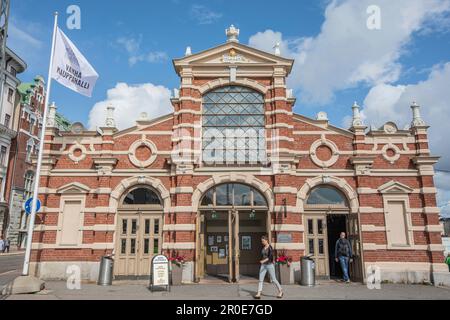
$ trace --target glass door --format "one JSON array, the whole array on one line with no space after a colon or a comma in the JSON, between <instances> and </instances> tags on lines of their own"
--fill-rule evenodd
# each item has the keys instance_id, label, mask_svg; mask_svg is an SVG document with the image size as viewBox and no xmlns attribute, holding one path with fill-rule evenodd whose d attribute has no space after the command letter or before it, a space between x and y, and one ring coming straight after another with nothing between
<instances>
[{"instance_id":1,"label":"glass door","mask_svg":"<svg viewBox=\"0 0 450 320\"><path fill-rule=\"evenodd\" d=\"M327 240L326 221L327 221L325 216L306 216L306 255L311 257L315 261L316 267L316 276L321 277L326 277L329 275L328 252Z\"/></svg>"}]
</instances>

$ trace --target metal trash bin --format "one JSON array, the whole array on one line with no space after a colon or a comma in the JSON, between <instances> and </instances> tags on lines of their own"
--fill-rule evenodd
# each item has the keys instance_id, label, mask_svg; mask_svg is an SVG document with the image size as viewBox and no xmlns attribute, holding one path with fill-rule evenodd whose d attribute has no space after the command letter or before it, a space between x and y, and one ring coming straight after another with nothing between
<instances>
[{"instance_id":1,"label":"metal trash bin","mask_svg":"<svg viewBox=\"0 0 450 320\"><path fill-rule=\"evenodd\" d=\"M112 257L113 256L103 256L101 260L99 274L98 280L97 284L103 286L110 286L112 285L113 277L113 271L114 261Z\"/></svg>"},{"instance_id":2,"label":"metal trash bin","mask_svg":"<svg viewBox=\"0 0 450 320\"><path fill-rule=\"evenodd\" d=\"M314 287L315 285L315 264L314 260L310 257L302 257L301 260L301 285L303 286Z\"/></svg>"}]
</instances>

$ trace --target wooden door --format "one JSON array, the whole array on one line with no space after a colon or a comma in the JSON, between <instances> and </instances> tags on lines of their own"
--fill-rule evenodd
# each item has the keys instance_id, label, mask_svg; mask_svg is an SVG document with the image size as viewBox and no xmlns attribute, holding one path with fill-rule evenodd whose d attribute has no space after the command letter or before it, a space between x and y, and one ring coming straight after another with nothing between
<instances>
[{"instance_id":1,"label":"wooden door","mask_svg":"<svg viewBox=\"0 0 450 320\"><path fill-rule=\"evenodd\" d=\"M363 267L363 262L361 246L361 240L359 222L359 218L357 213L353 214L349 214L347 222L348 224L348 239L352 245L353 261L349 266L350 276L352 281L358 282L362 282L364 274Z\"/></svg>"},{"instance_id":2,"label":"wooden door","mask_svg":"<svg viewBox=\"0 0 450 320\"><path fill-rule=\"evenodd\" d=\"M234 242L233 246L234 260L234 277L236 282L240 282L240 264L239 266L240 258L240 248L239 221L240 223L239 215L239 211L236 210L234 213L234 223L233 234Z\"/></svg>"},{"instance_id":3,"label":"wooden door","mask_svg":"<svg viewBox=\"0 0 450 320\"><path fill-rule=\"evenodd\" d=\"M228 276L228 280L231 284L233 281L233 274L234 270L233 261L234 260L233 255L233 249L234 243L233 230L232 232L234 221L233 212L229 210L228 215L228 272L229 270Z\"/></svg>"},{"instance_id":4,"label":"wooden door","mask_svg":"<svg viewBox=\"0 0 450 320\"><path fill-rule=\"evenodd\" d=\"M151 261L154 255L161 253L162 245L162 214L153 215L145 214L128 213L126 214L121 214L118 222L116 247L115 254L115 275L121 277L141 277L150 275Z\"/></svg>"},{"instance_id":5,"label":"wooden door","mask_svg":"<svg viewBox=\"0 0 450 320\"><path fill-rule=\"evenodd\" d=\"M138 253L139 259L138 272L138 276L149 276L151 271L151 263L153 256L161 253L162 245L162 217L156 216L142 215L140 220L139 237L138 243L139 243Z\"/></svg>"},{"instance_id":6,"label":"wooden door","mask_svg":"<svg viewBox=\"0 0 450 320\"><path fill-rule=\"evenodd\" d=\"M315 261L316 267L316 277L329 277L328 245L326 220L326 216L305 216L306 236L306 255L311 257Z\"/></svg>"},{"instance_id":7,"label":"wooden door","mask_svg":"<svg viewBox=\"0 0 450 320\"><path fill-rule=\"evenodd\" d=\"M199 213L197 220L197 231L198 229L197 236L198 234L197 241L197 259L196 263L197 267L197 281L204 277L205 273L206 263L205 265L206 255L206 245L205 240L206 242L205 233L206 233L205 216L203 213Z\"/></svg>"}]
</instances>

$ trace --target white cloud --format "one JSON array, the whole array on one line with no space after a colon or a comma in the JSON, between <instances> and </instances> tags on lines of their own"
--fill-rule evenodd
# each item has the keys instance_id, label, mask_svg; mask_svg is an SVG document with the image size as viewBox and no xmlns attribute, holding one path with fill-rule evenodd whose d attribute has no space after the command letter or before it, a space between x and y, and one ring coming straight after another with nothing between
<instances>
[{"instance_id":1,"label":"white cloud","mask_svg":"<svg viewBox=\"0 0 450 320\"><path fill-rule=\"evenodd\" d=\"M284 56L295 58L296 62L288 84L294 88L300 90L300 99L306 102L320 104L326 104L332 101L336 91L347 89L363 84L370 86L382 83L393 83L399 79L402 68L398 61L414 33L428 26L437 19L448 13L450 9L450 0L334 0L326 7L325 18L320 34L315 37L304 38L284 39L281 33L270 30L254 35L250 39L249 44L269 52L276 42L281 42ZM381 10L381 30L368 30L366 23L368 18L367 9L369 5L378 5Z\"/></svg>"},{"instance_id":2,"label":"white cloud","mask_svg":"<svg viewBox=\"0 0 450 320\"><path fill-rule=\"evenodd\" d=\"M152 51L147 53L143 53L141 49L141 44L143 38L141 34L138 38L130 37L121 37L116 40L116 44L117 44L124 48L128 55L129 56L128 61L130 66L134 66L136 64L140 62L156 63L161 62L168 60L168 56L166 52L160 51Z\"/></svg>"},{"instance_id":3,"label":"white cloud","mask_svg":"<svg viewBox=\"0 0 450 320\"><path fill-rule=\"evenodd\" d=\"M445 64L435 66L427 79L416 84L406 85L396 85L381 84L371 89L365 100L364 105L363 113L365 117L378 126L384 122L390 120L396 121L400 127L407 125L412 121L412 115L409 106L412 101L416 101L422 106L421 110L422 118L430 125L429 136L431 152L442 157L436 168L450 169L450 150L448 142L450 115L450 90L447 89L450 82L450 62ZM438 204L442 210L442 215L450 216L450 173L437 172L435 182L438 189Z\"/></svg>"},{"instance_id":4,"label":"white cloud","mask_svg":"<svg viewBox=\"0 0 450 320\"><path fill-rule=\"evenodd\" d=\"M147 113L149 118L153 119L166 114L173 112L173 108L170 102L171 93L170 90L162 86L156 86L150 83L138 85L129 85L125 83L118 83L115 88L108 90L106 100L96 103L89 114L89 125L90 129L95 130L95 128L104 126L106 117L106 109L109 104L115 107L115 118L117 127L122 130L134 126L136 120L138 120L143 112Z\"/></svg>"},{"instance_id":5,"label":"white cloud","mask_svg":"<svg viewBox=\"0 0 450 320\"><path fill-rule=\"evenodd\" d=\"M191 6L190 14L191 18L197 21L198 24L203 25L211 24L215 22L221 18L223 14L215 12L208 8L202 5L195 4Z\"/></svg>"},{"instance_id":6,"label":"white cloud","mask_svg":"<svg viewBox=\"0 0 450 320\"><path fill-rule=\"evenodd\" d=\"M432 153L442 156L441 160L438 167L450 169L450 148L448 148L448 138L450 118L450 90L447 89L450 82L450 62L442 65L436 65L426 80L416 84L406 85L396 85L380 84L371 89L364 102L363 114L372 123L378 126L384 122L390 120L397 121L400 127L407 125L412 121L412 115L409 107L412 101L417 101L422 107L421 109L422 117L431 127L429 131L430 146Z\"/></svg>"}]
</instances>

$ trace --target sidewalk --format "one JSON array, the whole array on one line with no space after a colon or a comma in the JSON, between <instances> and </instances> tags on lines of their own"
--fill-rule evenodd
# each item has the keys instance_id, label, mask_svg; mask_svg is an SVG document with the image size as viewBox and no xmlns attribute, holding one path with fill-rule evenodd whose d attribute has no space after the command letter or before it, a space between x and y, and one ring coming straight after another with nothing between
<instances>
[{"instance_id":1,"label":"sidewalk","mask_svg":"<svg viewBox=\"0 0 450 320\"><path fill-rule=\"evenodd\" d=\"M0 252L0 257L8 256L12 256L23 255L25 254L25 251L12 251L12 250L8 253L4 253Z\"/></svg>"},{"instance_id":2,"label":"sidewalk","mask_svg":"<svg viewBox=\"0 0 450 320\"><path fill-rule=\"evenodd\" d=\"M252 300L257 284L229 284L189 285L172 287L170 292L158 292L152 293L147 287L146 282L127 282L117 283L110 287L103 287L92 284L82 284L81 290L68 290L65 282L46 282L46 290L38 294L32 295L21 295L2 297L11 300ZM404 299L413 300L417 299L434 300L450 300L450 289L423 285L402 285L386 284L382 285L380 290L369 290L365 285L359 284L327 283L318 284L315 288L307 288L297 285L285 286L285 300L395 300ZM267 283L262 300L276 300L276 291L271 285Z\"/></svg>"}]
</instances>

